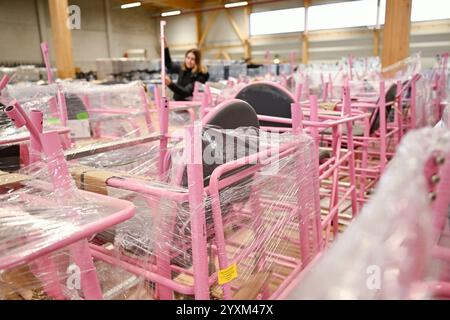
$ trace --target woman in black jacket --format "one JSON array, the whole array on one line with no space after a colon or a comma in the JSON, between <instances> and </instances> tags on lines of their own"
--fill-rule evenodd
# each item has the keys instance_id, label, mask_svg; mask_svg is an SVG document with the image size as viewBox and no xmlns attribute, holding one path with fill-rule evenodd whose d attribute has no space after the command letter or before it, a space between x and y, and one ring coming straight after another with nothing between
<instances>
[{"instance_id":1,"label":"woman in black jacket","mask_svg":"<svg viewBox=\"0 0 450 320\"><path fill-rule=\"evenodd\" d=\"M206 67L202 64L201 53L199 49L191 49L186 52L184 63L180 66L172 61L167 44L165 42L165 65L170 73L178 73L178 79L175 84L170 78L171 77L166 76L165 83L174 93L173 100L180 101L186 101L193 97L194 86L196 81L204 83L208 80L209 76Z\"/></svg>"}]
</instances>

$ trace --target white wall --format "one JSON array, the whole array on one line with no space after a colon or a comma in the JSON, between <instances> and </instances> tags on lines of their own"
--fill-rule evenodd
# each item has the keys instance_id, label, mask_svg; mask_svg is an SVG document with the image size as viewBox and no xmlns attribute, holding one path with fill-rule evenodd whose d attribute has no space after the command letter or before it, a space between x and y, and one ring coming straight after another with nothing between
<instances>
[{"instance_id":1,"label":"white wall","mask_svg":"<svg viewBox=\"0 0 450 320\"><path fill-rule=\"evenodd\" d=\"M95 59L109 57L107 35L106 10L109 10L111 25L111 57L121 57L127 49L147 49L149 58L156 58L158 54L155 48L157 42L156 37L156 27L155 20L151 18L150 13L143 8L136 8L124 10L120 9L120 0L69 0L69 4L79 5L81 12L81 30L72 30L72 41L74 64L84 70L95 70ZM42 59L39 45L41 40L39 32L39 18L43 27L41 34L43 41L49 41L51 63L55 66L50 19L47 0L0 0L0 41L1 45L0 56L0 62L16 62L20 61L34 63L41 63Z\"/></svg>"},{"instance_id":2,"label":"white wall","mask_svg":"<svg viewBox=\"0 0 450 320\"><path fill-rule=\"evenodd\" d=\"M170 17L164 18L167 22L165 31L166 35L169 45L173 45L184 44L185 47L189 47L196 46L197 37L196 30L196 18L194 14L183 15L183 18L181 19L174 17Z\"/></svg>"},{"instance_id":3,"label":"white wall","mask_svg":"<svg viewBox=\"0 0 450 320\"><path fill-rule=\"evenodd\" d=\"M424 59L424 65L428 67L434 63L436 55L446 52L450 52L450 20L444 20L440 21L415 23L412 25L411 32L410 47L411 53L421 52L422 56Z\"/></svg>"},{"instance_id":4,"label":"white wall","mask_svg":"<svg viewBox=\"0 0 450 320\"><path fill-rule=\"evenodd\" d=\"M105 8L104 1L77 0L73 0L68 3L80 6L81 12L81 30L72 29L72 36L73 56L75 65L88 70L95 70L95 59L99 57L108 57L108 49L106 33L105 12ZM50 35L52 29L48 29Z\"/></svg>"},{"instance_id":5,"label":"white wall","mask_svg":"<svg viewBox=\"0 0 450 320\"><path fill-rule=\"evenodd\" d=\"M41 57L39 43L39 36L36 4L33 0L18 0L14 1L0 0L0 62L13 62L17 61L28 62L37 62L41 61Z\"/></svg>"},{"instance_id":6,"label":"white wall","mask_svg":"<svg viewBox=\"0 0 450 320\"><path fill-rule=\"evenodd\" d=\"M120 1L111 1L112 7L110 11L112 28L111 34L112 38L113 50L112 55L115 57L122 56L127 49L147 49L148 54L148 58L156 58L160 53L155 49L159 41L156 36L156 29L155 20L151 18L150 13L143 8L134 8L123 10L119 8Z\"/></svg>"}]
</instances>

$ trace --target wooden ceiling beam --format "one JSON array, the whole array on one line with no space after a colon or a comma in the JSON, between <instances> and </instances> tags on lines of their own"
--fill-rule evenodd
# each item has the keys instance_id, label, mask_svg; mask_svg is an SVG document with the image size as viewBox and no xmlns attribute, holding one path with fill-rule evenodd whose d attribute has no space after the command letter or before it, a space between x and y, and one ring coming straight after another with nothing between
<instances>
[{"instance_id":1,"label":"wooden ceiling beam","mask_svg":"<svg viewBox=\"0 0 450 320\"><path fill-rule=\"evenodd\" d=\"M189 0L144 0L142 1L141 1L143 6L147 5L151 5L155 7L166 7L176 9L195 9L199 8L199 3L195 1Z\"/></svg>"},{"instance_id":2,"label":"wooden ceiling beam","mask_svg":"<svg viewBox=\"0 0 450 320\"><path fill-rule=\"evenodd\" d=\"M232 15L229 11L230 10L225 10L226 14L231 25L235 33L239 39L242 43L243 44L245 44L246 37L244 35L241 31L236 21Z\"/></svg>"},{"instance_id":3,"label":"wooden ceiling beam","mask_svg":"<svg viewBox=\"0 0 450 320\"><path fill-rule=\"evenodd\" d=\"M200 48L202 47L205 41L207 36L213 25L216 20L217 17L220 12L221 11L214 11L209 17L206 24L205 28L203 30L198 46Z\"/></svg>"}]
</instances>

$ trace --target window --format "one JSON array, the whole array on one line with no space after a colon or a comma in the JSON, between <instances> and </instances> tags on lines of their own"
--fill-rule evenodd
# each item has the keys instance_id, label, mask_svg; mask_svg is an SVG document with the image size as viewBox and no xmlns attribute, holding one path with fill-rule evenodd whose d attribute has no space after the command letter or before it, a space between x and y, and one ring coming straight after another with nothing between
<instances>
[{"instance_id":1,"label":"window","mask_svg":"<svg viewBox=\"0 0 450 320\"><path fill-rule=\"evenodd\" d=\"M413 0L412 5L411 22L428 21L446 19L450 19L450 1L446 0Z\"/></svg>"},{"instance_id":2,"label":"window","mask_svg":"<svg viewBox=\"0 0 450 320\"><path fill-rule=\"evenodd\" d=\"M357 1L350 1L346 2L311 6L308 12L308 30L338 29L343 28L367 26L375 26L377 22L377 0L361 0ZM384 19L380 19L379 23L384 24Z\"/></svg>"},{"instance_id":3,"label":"window","mask_svg":"<svg viewBox=\"0 0 450 320\"><path fill-rule=\"evenodd\" d=\"M250 14L250 36L258 35L273 34L293 32L300 32L304 31L304 26L305 12L304 8L293 8L291 9L278 10L254 13Z\"/></svg>"}]
</instances>

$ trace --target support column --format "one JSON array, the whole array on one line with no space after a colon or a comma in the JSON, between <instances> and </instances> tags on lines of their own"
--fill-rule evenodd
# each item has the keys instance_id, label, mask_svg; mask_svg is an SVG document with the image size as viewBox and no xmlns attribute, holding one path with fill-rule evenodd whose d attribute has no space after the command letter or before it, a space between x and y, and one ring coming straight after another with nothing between
<instances>
[{"instance_id":1,"label":"support column","mask_svg":"<svg viewBox=\"0 0 450 320\"><path fill-rule=\"evenodd\" d=\"M374 32L374 43L373 52L373 56L378 57L380 53L379 50L380 34L380 30L378 29L376 29L372 32Z\"/></svg>"},{"instance_id":2,"label":"support column","mask_svg":"<svg viewBox=\"0 0 450 320\"><path fill-rule=\"evenodd\" d=\"M53 40L53 46L56 57L56 64L58 71L59 78L71 78L75 77L75 72L72 53L72 43L71 30L67 27L68 11L68 0L49 0L49 7Z\"/></svg>"},{"instance_id":3,"label":"support column","mask_svg":"<svg viewBox=\"0 0 450 320\"><path fill-rule=\"evenodd\" d=\"M373 31L374 43L373 52L373 56L375 57L379 56L380 52L379 54L380 28L380 12L381 0L378 0L377 3L377 12L376 23L375 27Z\"/></svg>"},{"instance_id":4,"label":"support column","mask_svg":"<svg viewBox=\"0 0 450 320\"><path fill-rule=\"evenodd\" d=\"M244 43L244 58L247 59L251 59L252 57L252 52L250 40L250 29L249 25L250 15L252 11L252 7L250 6L245 6L244 9L244 33L246 36Z\"/></svg>"},{"instance_id":5,"label":"support column","mask_svg":"<svg viewBox=\"0 0 450 320\"><path fill-rule=\"evenodd\" d=\"M304 31L302 37L302 62L303 64L307 64L309 60L309 47L308 26L308 9L310 5L310 0L304 0L305 16L305 20Z\"/></svg>"},{"instance_id":6,"label":"support column","mask_svg":"<svg viewBox=\"0 0 450 320\"><path fill-rule=\"evenodd\" d=\"M387 0L386 7L386 16L383 37L382 64L383 68L391 65L409 56L411 14L412 0Z\"/></svg>"}]
</instances>

